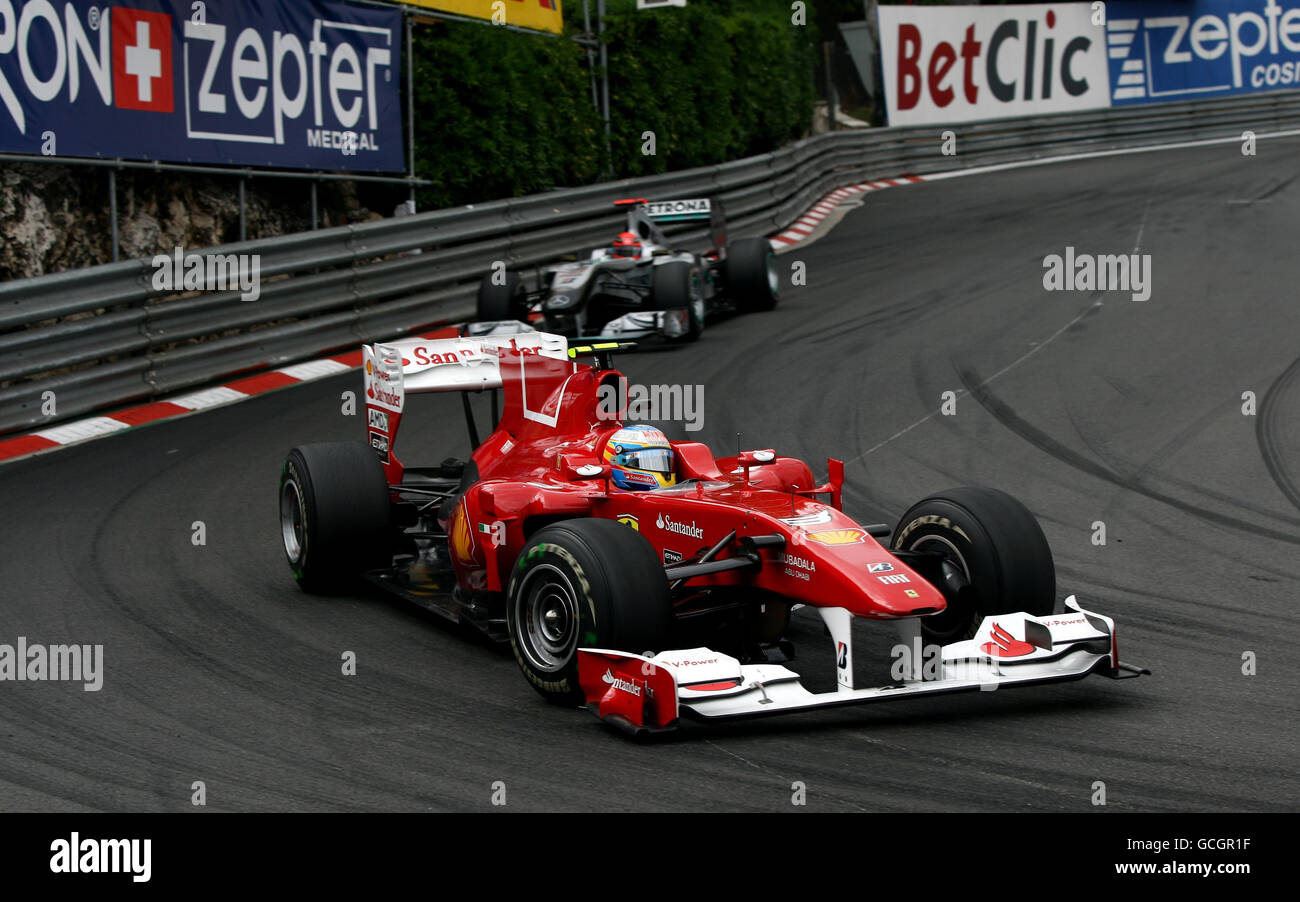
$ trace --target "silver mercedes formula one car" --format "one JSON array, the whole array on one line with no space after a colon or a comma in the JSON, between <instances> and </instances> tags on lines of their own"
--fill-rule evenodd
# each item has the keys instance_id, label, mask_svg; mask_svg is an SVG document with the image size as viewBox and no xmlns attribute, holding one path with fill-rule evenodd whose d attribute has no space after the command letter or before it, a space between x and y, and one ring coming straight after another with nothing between
<instances>
[{"instance_id":1,"label":"silver mercedes formula one car","mask_svg":"<svg viewBox=\"0 0 1300 902\"><path fill-rule=\"evenodd\" d=\"M728 241L720 202L708 198L651 202L642 197L619 200L615 205L627 210L626 227L609 244L593 249L587 258L554 264L539 271L531 288L524 274L500 268L484 276L478 289L476 327L490 330L497 321L523 320L544 331L569 337L598 336L625 339L661 338L691 342L700 336L710 315L772 310L779 300L779 285L774 254L766 237L754 237ZM709 221L713 247L702 255L672 247L661 223Z\"/></svg>"}]
</instances>

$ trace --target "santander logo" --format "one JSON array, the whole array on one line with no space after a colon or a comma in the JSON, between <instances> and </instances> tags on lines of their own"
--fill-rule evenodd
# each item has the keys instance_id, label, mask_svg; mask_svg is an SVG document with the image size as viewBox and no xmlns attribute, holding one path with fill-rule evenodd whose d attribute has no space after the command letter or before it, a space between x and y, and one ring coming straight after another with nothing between
<instances>
[{"instance_id":1,"label":"santander logo","mask_svg":"<svg viewBox=\"0 0 1300 902\"><path fill-rule=\"evenodd\" d=\"M375 401L390 407L401 407L402 398L396 393L389 391L378 385L372 385L367 388L367 396Z\"/></svg>"},{"instance_id":2,"label":"santander logo","mask_svg":"<svg viewBox=\"0 0 1300 902\"><path fill-rule=\"evenodd\" d=\"M982 651L994 657L1006 658L1023 656L1031 653L1035 650L1035 646L1023 641L1015 639L1004 629L995 622L992 627L991 634L993 641L984 643L980 646Z\"/></svg>"},{"instance_id":3,"label":"santander logo","mask_svg":"<svg viewBox=\"0 0 1300 902\"><path fill-rule=\"evenodd\" d=\"M611 670L607 668L607 670L602 679L607 684L620 691L626 692L640 698L641 694L641 685L635 681L626 679L613 675Z\"/></svg>"},{"instance_id":4,"label":"santander logo","mask_svg":"<svg viewBox=\"0 0 1300 902\"><path fill-rule=\"evenodd\" d=\"M693 520L689 525L680 522L674 521L669 517L661 513L656 520L656 526L662 530L696 539L703 539L703 530L697 526Z\"/></svg>"}]
</instances>

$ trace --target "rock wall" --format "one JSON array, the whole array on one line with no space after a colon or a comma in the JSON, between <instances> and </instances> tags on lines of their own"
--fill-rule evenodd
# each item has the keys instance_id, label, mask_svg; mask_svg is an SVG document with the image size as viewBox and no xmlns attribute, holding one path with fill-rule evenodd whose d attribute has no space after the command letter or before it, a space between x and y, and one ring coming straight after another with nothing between
<instances>
[{"instance_id":1,"label":"rock wall","mask_svg":"<svg viewBox=\"0 0 1300 902\"><path fill-rule=\"evenodd\" d=\"M107 168L25 163L0 163L0 282L111 262L108 172ZM176 247L198 249L239 240L238 177L206 176L124 169L116 172L120 260L171 252ZM311 227L310 181L254 177L246 182L246 229L249 240L306 230ZM388 215L407 195L401 186L364 185L348 182L320 182L317 190L320 227L365 221Z\"/></svg>"}]
</instances>

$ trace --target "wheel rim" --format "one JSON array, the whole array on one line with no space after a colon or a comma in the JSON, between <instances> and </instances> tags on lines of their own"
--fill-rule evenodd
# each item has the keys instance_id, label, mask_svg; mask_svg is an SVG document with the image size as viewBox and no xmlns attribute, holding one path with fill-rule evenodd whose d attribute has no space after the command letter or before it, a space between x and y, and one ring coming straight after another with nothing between
<instances>
[{"instance_id":1,"label":"wheel rim","mask_svg":"<svg viewBox=\"0 0 1300 902\"><path fill-rule=\"evenodd\" d=\"M908 548L912 551L938 551L948 560L958 566L964 575L968 584L972 585L970 568L960 550L946 537L936 534L929 534L918 537ZM933 624L930 628L936 633L946 636L963 631L963 622L952 623L951 620L960 617L973 620L977 613L973 605L969 611L963 611L955 607L956 599L948 598L946 591L944 595L949 607L941 613L925 619Z\"/></svg>"},{"instance_id":2,"label":"wheel rim","mask_svg":"<svg viewBox=\"0 0 1300 902\"><path fill-rule=\"evenodd\" d=\"M938 550L947 558L960 567L969 582L971 577L969 568L962 554L951 541L941 535L932 534L919 537L908 550L915 551ZM927 549L922 546L933 543L943 546L938 549Z\"/></svg>"},{"instance_id":3,"label":"wheel rim","mask_svg":"<svg viewBox=\"0 0 1300 902\"><path fill-rule=\"evenodd\" d=\"M551 674L569 666L577 645L579 617L576 595L567 576L552 564L539 564L530 569L516 593L513 612L516 625L517 641L522 652L535 669Z\"/></svg>"},{"instance_id":4,"label":"wheel rim","mask_svg":"<svg viewBox=\"0 0 1300 902\"><path fill-rule=\"evenodd\" d=\"M288 480L282 485L280 499L280 515L282 531L282 539L286 553L291 563L297 564L301 559L305 541L305 518L301 495L296 481Z\"/></svg>"}]
</instances>

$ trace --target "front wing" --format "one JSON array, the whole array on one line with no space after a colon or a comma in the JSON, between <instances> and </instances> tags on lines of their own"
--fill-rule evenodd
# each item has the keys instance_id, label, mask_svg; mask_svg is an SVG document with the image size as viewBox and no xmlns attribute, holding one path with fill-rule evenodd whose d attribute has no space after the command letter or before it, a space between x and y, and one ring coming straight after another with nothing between
<instances>
[{"instance_id":1,"label":"front wing","mask_svg":"<svg viewBox=\"0 0 1300 902\"><path fill-rule=\"evenodd\" d=\"M579 678L590 710L607 723L635 734L674 728L681 716L707 721L772 715L844 705L1080 679L1094 673L1117 679L1149 674L1149 670L1119 662L1114 621L1081 608L1072 595L1065 601L1065 613L1041 617L1018 613L985 617L974 638L939 647L922 648L919 619L899 621L901 643L896 647L890 675L902 677L889 685L858 688L854 685L850 613L842 608L818 608L835 644L837 690L813 694L800 684L798 674L779 664L741 664L736 658L705 648L662 652L652 657L589 647L579 650Z\"/></svg>"},{"instance_id":2,"label":"front wing","mask_svg":"<svg viewBox=\"0 0 1300 902\"><path fill-rule=\"evenodd\" d=\"M625 340L642 338L654 335L661 335L667 338L678 338L686 335L689 330L688 312L683 310L649 310L629 312L610 321L600 330L602 338Z\"/></svg>"}]
</instances>

